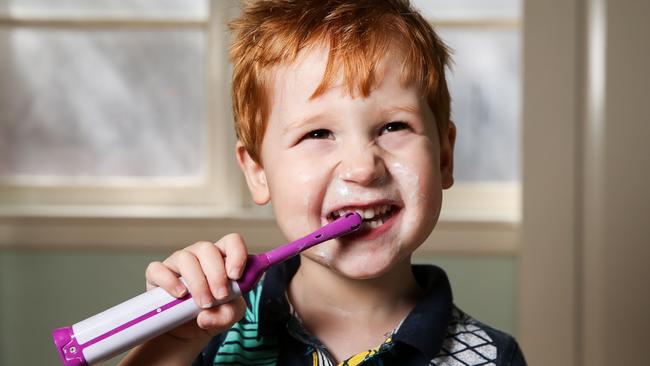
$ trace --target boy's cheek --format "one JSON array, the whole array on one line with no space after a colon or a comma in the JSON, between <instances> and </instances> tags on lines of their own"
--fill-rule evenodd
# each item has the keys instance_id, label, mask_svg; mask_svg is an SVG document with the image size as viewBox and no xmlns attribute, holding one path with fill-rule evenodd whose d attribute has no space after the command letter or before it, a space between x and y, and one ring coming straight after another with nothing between
<instances>
[{"instance_id":1,"label":"boy's cheek","mask_svg":"<svg viewBox=\"0 0 650 366\"><path fill-rule=\"evenodd\" d=\"M290 240L295 240L305 235L314 230L317 226L309 221L314 221L305 213L309 206L313 204L312 198L307 194L296 191L292 201L290 197L277 197L273 206L275 213L276 221L284 235ZM295 201L296 196L301 198Z\"/></svg>"},{"instance_id":2,"label":"boy's cheek","mask_svg":"<svg viewBox=\"0 0 650 366\"><path fill-rule=\"evenodd\" d=\"M387 153L385 162L393 175L397 178L402 178L402 180L411 181L417 176L418 180L425 179L430 179L432 174L435 176L439 175L438 163L439 156L431 140L419 137L409 139L409 141L401 141L397 144L391 145L392 149L386 149Z\"/></svg>"},{"instance_id":3,"label":"boy's cheek","mask_svg":"<svg viewBox=\"0 0 650 366\"><path fill-rule=\"evenodd\" d=\"M415 158L423 158L430 159L434 158L435 151L439 148L437 138L430 136L427 134L420 134L409 132L398 132L381 136L378 140L378 145L385 150L390 152L397 156L403 156L411 160Z\"/></svg>"},{"instance_id":4,"label":"boy's cheek","mask_svg":"<svg viewBox=\"0 0 650 366\"><path fill-rule=\"evenodd\" d=\"M315 158L329 153L334 152L337 147L336 143L330 139L309 139L301 142L297 145L292 148L291 155L297 155L297 159L306 159Z\"/></svg>"},{"instance_id":5,"label":"boy's cheek","mask_svg":"<svg viewBox=\"0 0 650 366\"><path fill-rule=\"evenodd\" d=\"M405 131L403 132L389 133L385 135L380 136L377 140L377 144L383 149L387 151L398 151L409 148L409 146L416 143L419 138L417 135Z\"/></svg>"},{"instance_id":6,"label":"boy's cheek","mask_svg":"<svg viewBox=\"0 0 650 366\"><path fill-rule=\"evenodd\" d=\"M420 216L418 213L427 214L439 209L441 198L441 191L440 174L436 160L437 156L434 151L427 149L418 149L406 152L400 155L392 155L388 163L389 169L396 182L400 187L405 205L415 210L409 216L415 215Z\"/></svg>"},{"instance_id":7,"label":"boy's cheek","mask_svg":"<svg viewBox=\"0 0 650 366\"><path fill-rule=\"evenodd\" d=\"M305 235L321 226L320 217L324 181L327 170L322 165L310 164L303 161L294 161L281 159L273 171L271 190L271 201L273 205L277 220L285 235L293 239Z\"/></svg>"}]
</instances>

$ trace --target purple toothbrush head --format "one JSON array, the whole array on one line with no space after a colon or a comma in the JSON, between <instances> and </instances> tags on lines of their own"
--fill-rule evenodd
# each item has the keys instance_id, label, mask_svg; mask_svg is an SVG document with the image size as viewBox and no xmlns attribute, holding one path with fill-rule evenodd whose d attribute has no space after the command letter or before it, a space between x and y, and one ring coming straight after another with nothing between
<instances>
[{"instance_id":1,"label":"purple toothbrush head","mask_svg":"<svg viewBox=\"0 0 650 366\"><path fill-rule=\"evenodd\" d=\"M362 218L357 212L349 212L332 222L309 234L297 240L261 254L249 256L246 265L242 278L237 281L242 292L246 292L253 288L262 275L271 265L279 263L296 255L304 250L321 243L348 234L357 230L362 226Z\"/></svg>"},{"instance_id":2,"label":"purple toothbrush head","mask_svg":"<svg viewBox=\"0 0 650 366\"><path fill-rule=\"evenodd\" d=\"M350 233L360 228L362 223L362 218L357 212L350 212L306 236L295 241L277 248L265 253L271 264L279 263L315 245Z\"/></svg>"}]
</instances>

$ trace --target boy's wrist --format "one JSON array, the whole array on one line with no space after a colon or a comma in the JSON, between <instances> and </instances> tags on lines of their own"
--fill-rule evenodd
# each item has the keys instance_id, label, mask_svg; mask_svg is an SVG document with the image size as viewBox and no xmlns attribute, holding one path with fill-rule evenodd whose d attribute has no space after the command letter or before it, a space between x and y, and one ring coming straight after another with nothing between
<instances>
[{"instance_id":1,"label":"boy's wrist","mask_svg":"<svg viewBox=\"0 0 650 366\"><path fill-rule=\"evenodd\" d=\"M163 341L168 342L172 344L177 344L183 347L190 347L196 345L202 346L208 343L213 336L206 332L201 332L204 334L199 336L193 337L186 337L177 335L172 332L162 334L159 338Z\"/></svg>"}]
</instances>

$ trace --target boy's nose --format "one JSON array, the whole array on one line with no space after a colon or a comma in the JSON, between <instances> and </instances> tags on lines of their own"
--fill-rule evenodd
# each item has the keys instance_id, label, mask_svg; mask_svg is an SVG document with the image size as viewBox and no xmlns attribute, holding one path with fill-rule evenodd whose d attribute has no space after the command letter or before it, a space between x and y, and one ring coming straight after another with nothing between
<instances>
[{"instance_id":1,"label":"boy's nose","mask_svg":"<svg viewBox=\"0 0 650 366\"><path fill-rule=\"evenodd\" d=\"M386 172L386 168L383 160L376 153L374 147L362 147L364 148L350 149L345 153L341 161L338 174L339 178L344 181L366 186L379 183L385 178Z\"/></svg>"}]
</instances>

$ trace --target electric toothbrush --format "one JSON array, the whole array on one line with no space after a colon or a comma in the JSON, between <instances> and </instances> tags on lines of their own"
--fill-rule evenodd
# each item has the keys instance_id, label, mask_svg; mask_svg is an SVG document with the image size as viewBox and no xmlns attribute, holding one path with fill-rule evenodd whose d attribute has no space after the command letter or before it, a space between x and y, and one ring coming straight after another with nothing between
<instances>
[{"instance_id":1,"label":"electric toothbrush","mask_svg":"<svg viewBox=\"0 0 650 366\"><path fill-rule=\"evenodd\" d=\"M144 293L71 326L55 329L52 333L53 339L64 366L83 366L95 364L109 359L133 347L168 331L195 318L202 309L196 305L189 293L180 298L174 297L158 287ZM216 304L226 303L253 289L264 273L270 266L282 262L315 245L350 233L360 228L362 223L362 218L358 213L350 212L306 236L295 241L261 254L249 255L242 276L239 280L230 282L230 296Z\"/></svg>"}]
</instances>

